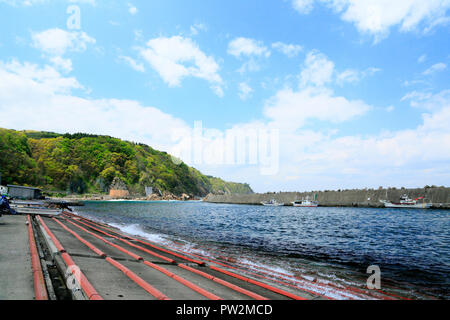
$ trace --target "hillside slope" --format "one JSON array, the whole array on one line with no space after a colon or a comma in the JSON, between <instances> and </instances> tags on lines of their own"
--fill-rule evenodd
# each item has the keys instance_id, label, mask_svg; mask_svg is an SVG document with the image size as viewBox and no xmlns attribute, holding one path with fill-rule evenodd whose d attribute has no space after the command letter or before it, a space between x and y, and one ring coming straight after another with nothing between
<instances>
[{"instance_id":1,"label":"hillside slope","mask_svg":"<svg viewBox=\"0 0 450 320\"><path fill-rule=\"evenodd\" d=\"M116 176L125 183L132 194L140 195L144 194L144 187L149 186L178 195L184 193L197 196L204 196L209 193L231 194L238 193L254 193L249 185L245 184L226 182L220 179L204 175L197 170L182 163L178 165L173 162L171 156L167 153L158 151L146 145L129 142L107 136L80 134L61 134L46 132L8 130L0 128L0 169L3 184L16 184L38 186L48 190L58 190L81 194L86 193L107 193L111 183Z\"/></svg>"}]
</instances>

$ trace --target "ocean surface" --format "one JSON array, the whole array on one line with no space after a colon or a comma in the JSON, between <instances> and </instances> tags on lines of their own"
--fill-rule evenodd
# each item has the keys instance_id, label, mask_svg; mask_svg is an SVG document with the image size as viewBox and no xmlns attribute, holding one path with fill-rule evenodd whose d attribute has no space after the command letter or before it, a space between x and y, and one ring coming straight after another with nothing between
<instances>
[{"instance_id":1,"label":"ocean surface","mask_svg":"<svg viewBox=\"0 0 450 320\"><path fill-rule=\"evenodd\" d=\"M366 272L369 266L376 265L381 269L382 290L397 290L411 297L424 298L431 297L450 299L450 210L425 210L354 208L320 208L269 207L244 205L212 204L200 202L152 202L106 201L102 202L86 202L84 207L77 207L74 212L88 218L110 224L134 235L142 236L155 242L230 264L236 263L254 271L265 270L266 274L300 276L307 280L328 282L333 281L337 286L350 285L362 287L369 276Z\"/></svg>"}]
</instances>

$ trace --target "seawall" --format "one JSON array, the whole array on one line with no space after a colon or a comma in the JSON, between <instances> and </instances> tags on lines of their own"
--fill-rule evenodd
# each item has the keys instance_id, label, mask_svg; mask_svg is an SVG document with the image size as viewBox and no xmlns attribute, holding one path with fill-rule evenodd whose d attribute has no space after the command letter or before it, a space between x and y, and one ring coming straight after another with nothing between
<instances>
[{"instance_id":1,"label":"seawall","mask_svg":"<svg viewBox=\"0 0 450 320\"><path fill-rule=\"evenodd\" d=\"M372 189L332 191L294 192L267 193L261 194L229 195L208 195L204 200L205 202L216 203L243 204L251 204L258 205L262 202L274 199L280 202L290 205L293 201L302 199L308 196L313 200L316 193L320 206L365 207L384 207L380 200L398 201L403 194L407 194L411 198L425 197L425 201L433 203L433 208L443 208L450 209L450 188L440 187L432 187L430 188L404 189L388 188L390 189Z\"/></svg>"}]
</instances>

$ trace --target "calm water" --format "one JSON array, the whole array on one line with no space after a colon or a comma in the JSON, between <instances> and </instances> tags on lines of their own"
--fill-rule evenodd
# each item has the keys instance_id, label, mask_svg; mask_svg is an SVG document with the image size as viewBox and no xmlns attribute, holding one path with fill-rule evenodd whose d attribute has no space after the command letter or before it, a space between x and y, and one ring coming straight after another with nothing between
<instances>
[{"instance_id":1,"label":"calm water","mask_svg":"<svg viewBox=\"0 0 450 320\"><path fill-rule=\"evenodd\" d=\"M125 231L146 236L150 239L161 242L175 240L191 247L208 247L238 258L246 257L253 263L269 264L285 270L294 270L300 266L330 266L330 271L337 268L342 271L340 275L352 271L364 273L369 265L380 265L383 279L394 279L396 284L409 283L422 292L443 298L449 299L450 269L450 210L440 210L366 209L362 208L303 208L250 206L215 204L196 202L87 202L85 207L77 208L79 214L121 227Z\"/></svg>"}]
</instances>

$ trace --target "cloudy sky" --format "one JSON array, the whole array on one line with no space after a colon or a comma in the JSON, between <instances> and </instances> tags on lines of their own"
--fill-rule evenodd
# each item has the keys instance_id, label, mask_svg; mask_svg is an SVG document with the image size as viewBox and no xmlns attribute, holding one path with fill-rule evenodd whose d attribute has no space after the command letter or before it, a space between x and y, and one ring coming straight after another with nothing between
<instances>
[{"instance_id":1,"label":"cloudy sky","mask_svg":"<svg viewBox=\"0 0 450 320\"><path fill-rule=\"evenodd\" d=\"M83 132L104 134L147 144L164 151L174 152L187 143L178 136L190 137L201 124L203 155L202 159L180 155L183 160L204 172L230 180L250 183L255 192L355 188L386 186L421 187L425 185L450 185L450 0L271 0L113 1L91 0L0 0L0 127L20 130L29 129L59 132ZM235 163L207 161L207 156L221 154L226 133L238 134L242 132L277 132L277 142L270 150L276 150L277 169L268 174L261 171L261 159L249 159Z\"/></svg>"}]
</instances>

